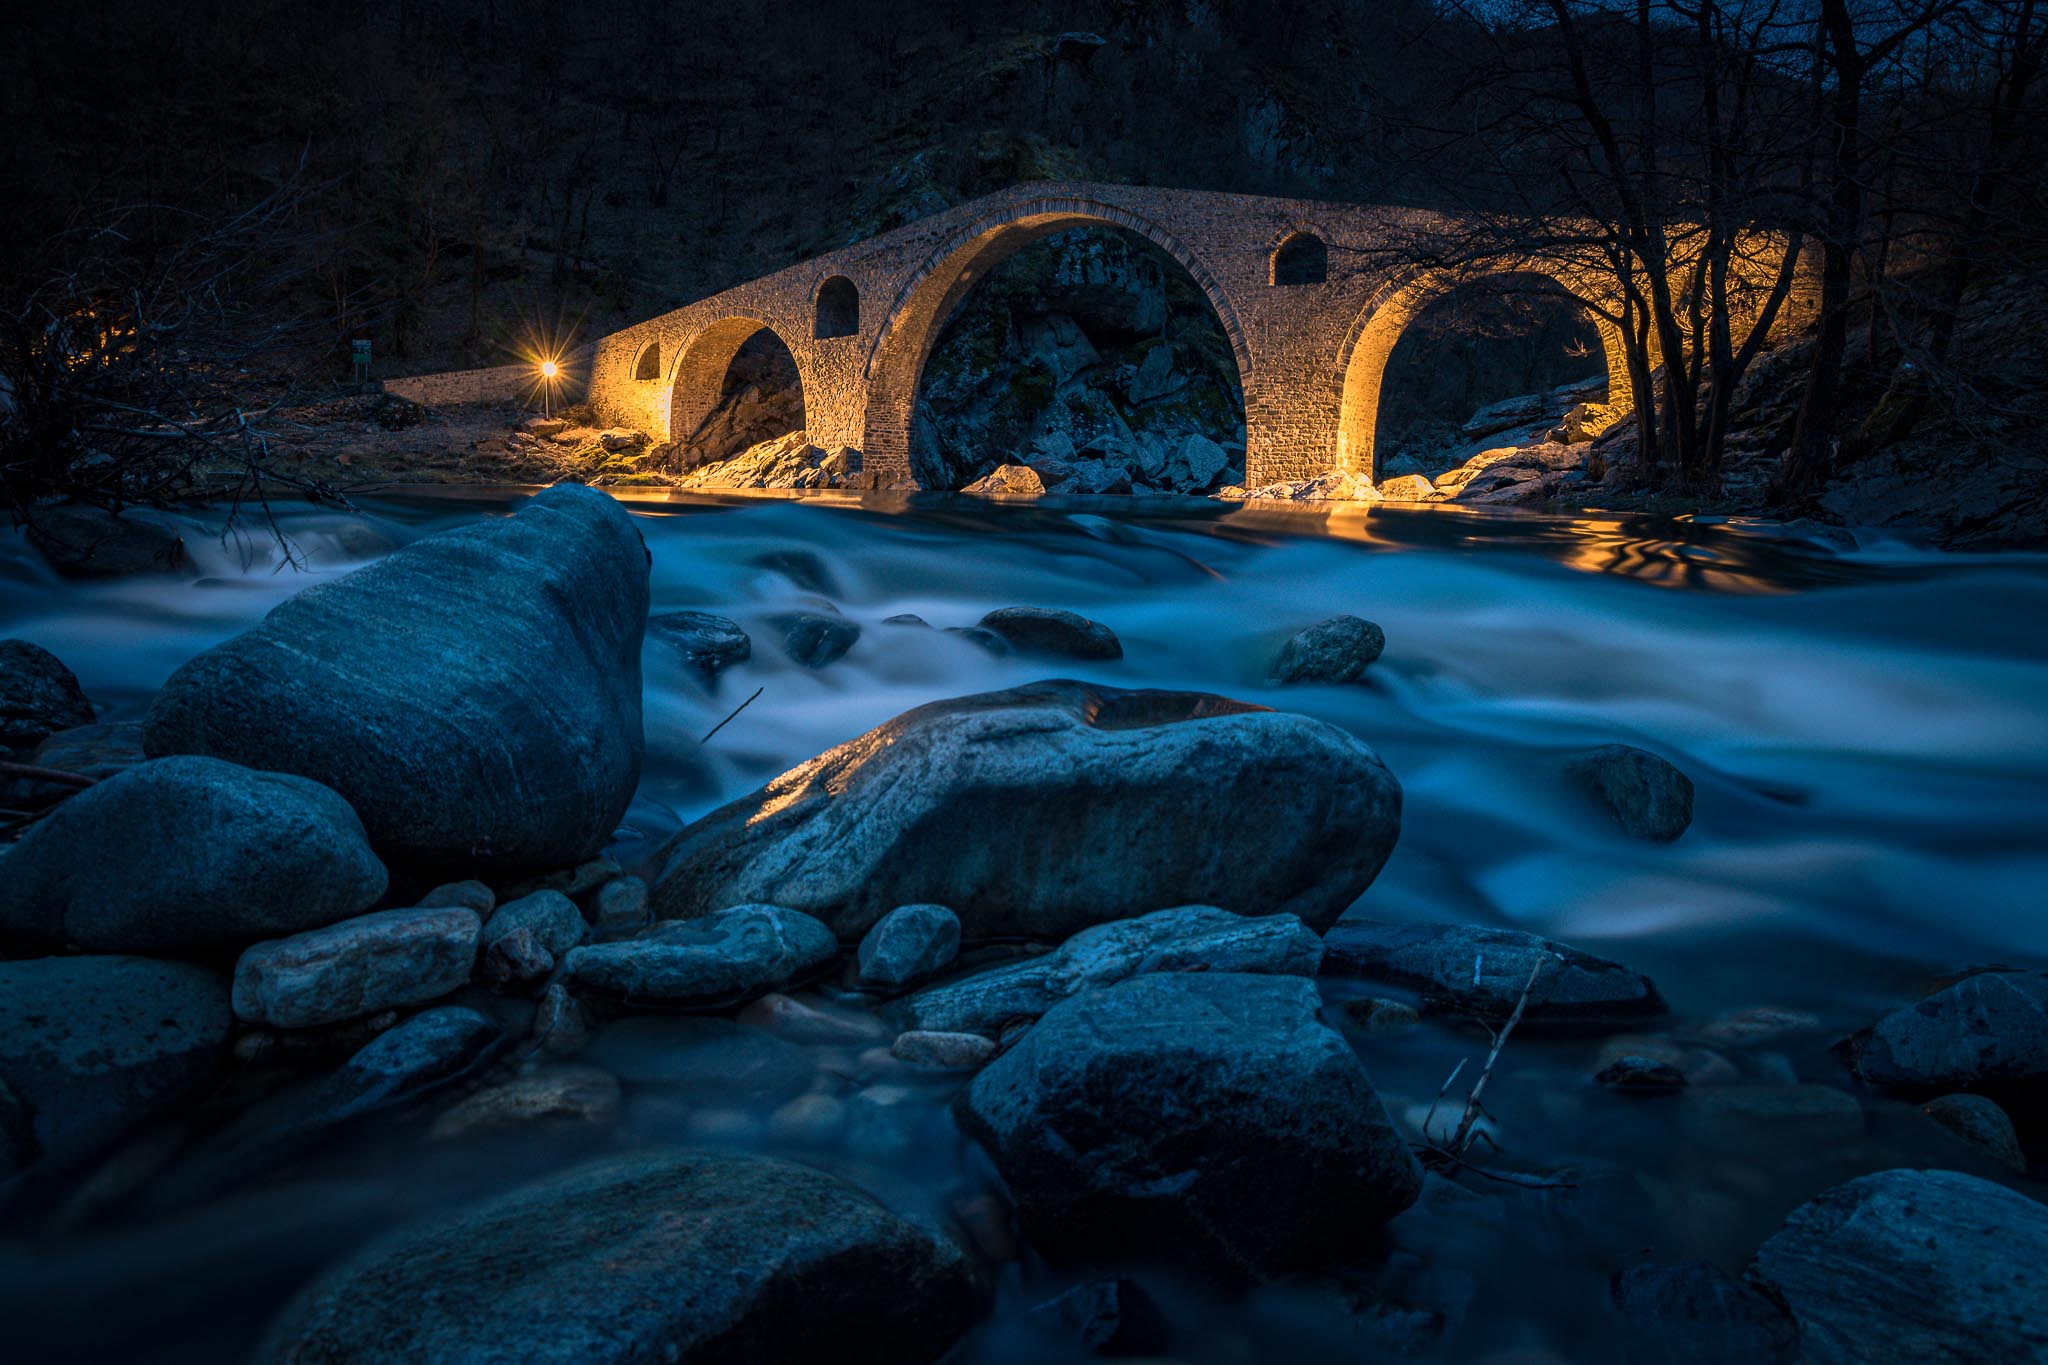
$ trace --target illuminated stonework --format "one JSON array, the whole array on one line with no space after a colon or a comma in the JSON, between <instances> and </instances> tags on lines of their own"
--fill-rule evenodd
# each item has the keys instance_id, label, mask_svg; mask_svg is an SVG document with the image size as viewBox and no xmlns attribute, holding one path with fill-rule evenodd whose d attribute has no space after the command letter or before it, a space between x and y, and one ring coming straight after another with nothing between
<instances>
[{"instance_id":1,"label":"illuminated stonework","mask_svg":"<svg viewBox=\"0 0 2048 1365\"><path fill-rule=\"evenodd\" d=\"M788 347L801 377L810 440L823 448L854 447L885 480L909 483L911 419L922 367L953 308L992 267L1033 239L1082 226L1116 226L1134 231L1168 252L1203 289L1232 347L1246 402L1247 482L1256 485L1341 470L1374 473L1374 438L1383 370L1402 329L1433 297L1462 282L1504 273L1544 274L1593 306L1610 305L1599 276L1546 260L1497 258L1482 270L1457 273L1417 269L1415 247L1466 236L1457 220L1417 210L1154 188L1061 182L1029 184L976 200L758 279L600 339L593 358L589 397L605 424L640 428L660 440L686 438L717 404L728 364L748 336L770 327ZM1627 412L1631 390L1618 330L1595 313L1605 346L1612 414Z\"/></svg>"}]
</instances>

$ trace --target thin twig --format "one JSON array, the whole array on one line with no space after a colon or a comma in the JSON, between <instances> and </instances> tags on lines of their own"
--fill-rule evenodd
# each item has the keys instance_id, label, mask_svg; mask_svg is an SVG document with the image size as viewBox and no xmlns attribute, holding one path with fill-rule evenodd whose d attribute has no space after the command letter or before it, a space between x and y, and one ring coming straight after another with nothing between
<instances>
[{"instance_id":1,"label":"thin twig","mask_svg":"<svg viewBox=\"0 0 2048 1365\"><path fill-rule=\"evenodd\" d=\"M47 782L83 789L97 784L100 779L77 773L30 764L4 760L0 760L0 776Z\"/></svg>"},{"instance_id":2,"label":"thin twig","mask_svg":"<svg viewBox=\"0 0 2048 1365\"><path fill-rule=\"evenodd\" d=\"M743 701L700 739L700 745L705 744L761 694L765 687L757 687L756 691Z\"/></svg>"},{"instance_id":3,"label":"thin twig","mask_svg":"<svg viewBox=\"0 0 2048 1365\"><path fill-rule=\"evenodd\" d=\"M1540 973L1553 959L1546 953L1535 964L1510 1016L1498 1033L1493 1036L1492 1045L1477 1081L1468 1095L1464 1112L1449 1145L1453 1154L1461 1158L1471 1148L1473 1127L1482 1112L1481 1097L1504 1045L1521 1019Z\"/></svg>"}]
</instances>

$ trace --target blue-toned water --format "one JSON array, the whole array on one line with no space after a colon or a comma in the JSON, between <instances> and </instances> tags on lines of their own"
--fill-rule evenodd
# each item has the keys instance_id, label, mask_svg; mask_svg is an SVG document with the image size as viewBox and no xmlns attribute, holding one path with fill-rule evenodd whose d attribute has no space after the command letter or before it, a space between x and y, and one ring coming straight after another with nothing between
<instances>
[{"instance_id":1,"label":"blue-toned water","mask_svg":"<svg viewBox=\"0 0 2048 1365\"><path fill-rule=\"evenodd\" d=\"M1556 936L1648 972L1672 1003L1680 1036L1727 1012L1766 1004L1812 1013L1819 1024L1731 1060L1749 1083L1847 1085L1827 1045L1955 968L2048 960L2048 556L1945 556L1899 541L1804 538L1765 526L1394 509L1331 515L1168 499L996 506L945 496L907 500L635 502L651 552L655 609L704 608L733 616L754 636L754 656L708 689L654 647L646 655L647 773L614 853L630 865L685 821L914 704L1046 676L1043 662L989 655L961 637L884 622L902 612L950 627L1012 603L1065 607L1106 623L1123 639L1123 661L1073 669L1110 683L1211 691L1329 719L1373 745L1404 785L1399 848L1355 912L1385 918L1508 925ZM1731 1134L1682 1106L1633 1105L1589 1086L1600 1039L1530 1038L1511 1046L1491 1093L1505 1161L1590 1171L1575 1191L1499 1192L1478 1181L1471 1206L1421 1208L1394 1223L1376 1286L1454 1317L1443 1353L1462 1360L1525 1347L1582 1359L1608 1271L1634 1253L1711 1258L1733 1269L1793 1204L1845 1175L1942 1153L1910 1107L1864 1093L1862 1136L1814 1145L1790 1130ZM599 1146L689 1138L775 1149L776 1138L704 1124L629 1087L625 1118L604 1138L543 1136L505 1148L487 1173L447 1152L414 1158L400 1131L183 1209L141 1214L125 1195L51 1226L0 1233L0 1317L54 1339L85 1314L78 1360L178 1339L195 1361L238 1349L297 1280L379 1227ZM138 719L171 669L300 589L447 524L507 511L514 493L378 498L356 514L293 508L281 520L301 569L257 528L221 540L217 516L184 517L201 578L62 584L8 541L0 567L0 635L31 638L65 659L110 720ZM1230 1361L1367 1351L1354 1317L1323 1290L1276 1290L1224 1306L1154 1284L1181 1328L1176 1359ZM1698 788L1693 828L1670 847L1633 843L1559 781L1566 755L1611 740L1653 748L1686 769ZM946 1084L896 1078L921 1109L912 1148L831 1153L895 1203L939 1212L975 1198L987 1178L945 1119ZM1389 643L1365 685L1274 688L1263 675L1289 633L1341 611L1378 621ZM1483 1038L1431 1023L1405 1036L1357 1042L1395 1114L1423 1103ZM846 658L813 672L784 657L768 617L823 599L864 628ZM998 1318L1061 1283L1026 1251L996 1274ZM963 1345L962 1360L1039 1359L998 1321ZM856 1057L820 1062L850 1088L865 1083ZM87 1308L113 1294L132 1305L119 1322ZM757 688L762 691L705 746L699 739Z\"/></svg>"}]
</instances>

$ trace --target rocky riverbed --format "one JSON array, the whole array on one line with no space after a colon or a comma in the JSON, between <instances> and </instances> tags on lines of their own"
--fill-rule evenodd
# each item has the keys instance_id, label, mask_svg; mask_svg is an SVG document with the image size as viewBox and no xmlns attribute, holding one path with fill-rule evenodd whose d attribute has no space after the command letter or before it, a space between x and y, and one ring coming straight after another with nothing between
<instances>
[{"instance_id":1,"label":"rocky riverbed","mask_svg":"<svg viewBox=\"0 0 2048 1365\"><path fill-rule=\"evenodd\" d=\"M2048 786L2047 653L2013 627L2048 608L2048 567L2029 557L1950 557L1751 527L1159 502L994 507L976 498L872 499L861 507L620 501L568 484L536 495L394 500L350 514L287 508L280 523L303 569L205 513L151 516L94 575L12 537L0 560L0 726L9 843L0 854L0 1300L14 1360L1078 1361L1106 1353L1172 1359L2041 1360L2048 1139L2048 942L2037 915Z\"/></svg>"}]
</instances>

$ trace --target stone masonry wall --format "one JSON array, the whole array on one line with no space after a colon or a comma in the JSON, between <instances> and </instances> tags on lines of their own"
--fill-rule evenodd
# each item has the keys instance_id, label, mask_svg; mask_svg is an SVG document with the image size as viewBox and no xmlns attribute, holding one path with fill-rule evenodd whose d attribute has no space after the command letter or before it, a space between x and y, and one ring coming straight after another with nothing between
<instances>
[{"instance_id":1,"label":"stone masonry wall","mask_svg":"<svg viewBox=\"0 0 2048 1365\"><path fill-rule=\"evenodd\" d=\"M815 445L861 449L867 466L908 483L911 416L924 361L955 304L994 264L1037 237L1079 226L1112 225L1138 232L1171 254L1205 291L1235 352L1246 405L1247 482L1255 485L1349 468L1371 473L1380 375L1402 326L1429 297L1460 280L1417 273L1406 248L1457 232L1456 221L1415 210L1159 188L1060 182L1026 184L954 208L714 295L598 340L590 367L590 400L605 424L636 427L661 440L685 438L717 403L726 365L749 334L771 327L790 350L802 379L808 428ZM1326 282L1273 284L1273 255L1283 242L1304 231L1323 239L1329 256ZM817 338L817 295L822 284L842 275L859 291L858 327L852 335ZM1613 393L1629 393L1618 351L1609 349ZM1514 268L1551 274L1572 289L1571 272L1528 260Z\"/></svg>"}]
</instances>

